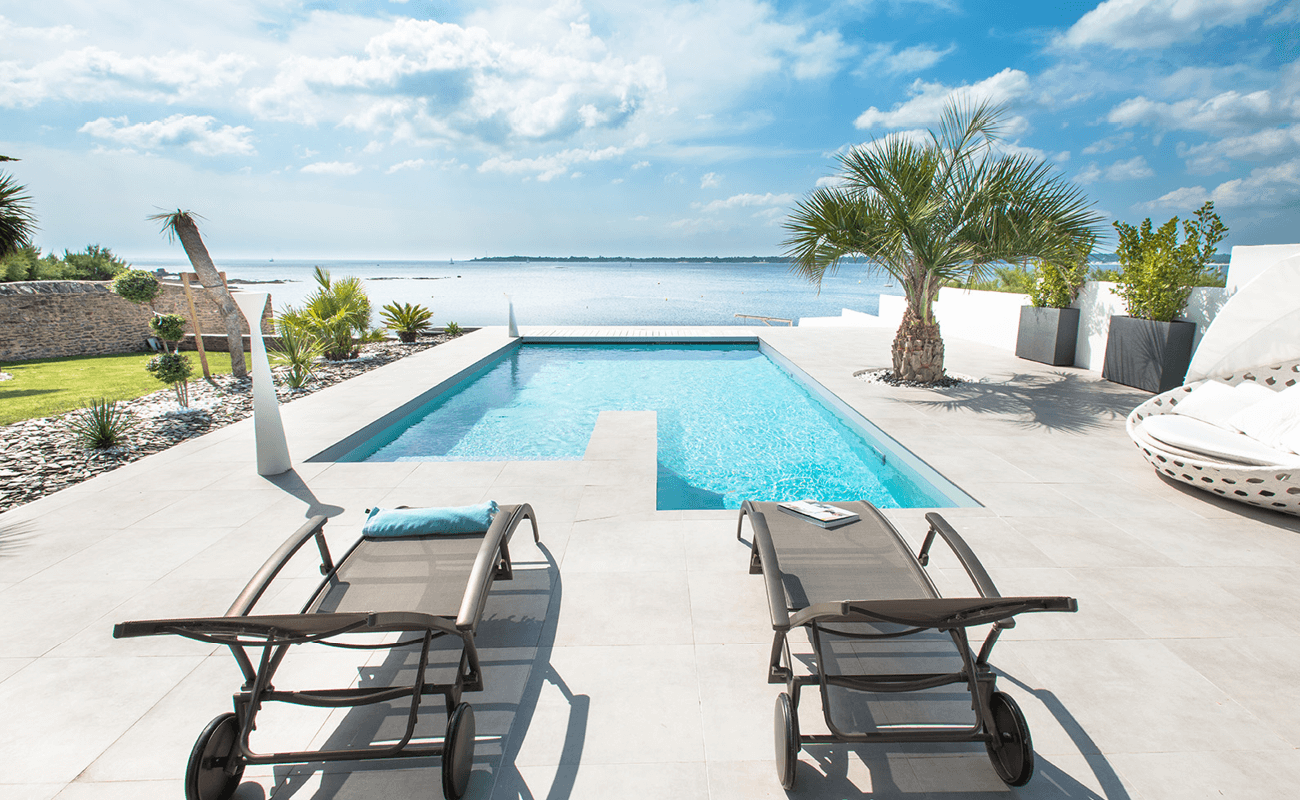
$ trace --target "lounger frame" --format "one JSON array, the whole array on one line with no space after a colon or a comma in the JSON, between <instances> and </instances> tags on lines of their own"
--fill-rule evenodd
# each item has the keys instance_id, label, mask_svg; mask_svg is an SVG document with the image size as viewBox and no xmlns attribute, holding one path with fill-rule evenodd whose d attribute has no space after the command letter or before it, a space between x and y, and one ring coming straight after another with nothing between
<instances>
[{"instance_id":1,"label":"lounger frame","mask_svg":"<svg viewBox=\"0 0 1300 800\"><path fill-rule=\"evenodd\" d=\"M920 569L932 597L924 599L880 599L816 603L802 608L791 607L782 578L777 554L764 511L775 512L773 503L745 503L741 506L736 535L741 540L744 520L750 518L752 535L749 572L763 575L774 635L768 666L768 684L786 684L795 721L796 750L804 744L851 743L982 742L992 750L1000 745L994 711L997 678L988 660L1003 630L1014 627L1016 614L1038 611L1077 611L1077 601L1067 597L1002 597L985 568L958 532L939 513L926 513L929 529L915 560L922 568L928 565L933 542L942 538L962 565L980 596L975 598L942 598L926 572ZM892 725L885 729L854 731L841 730L833 718L829 687L836 686L866 692L893 693L909 692L964 683L971 696L976 719L972 725ZM825 633L865 641L895 639L931 630L948 633L964 665L960 672L847 675L826 674L822 638ZM828 734L799 734L797 716L803 688L819 686ZM816 672L797 674L790 649L789 633L806 627L815 655ZM853 633L836 626L864 622L907 626L903 631L880 634ZM973 651L967 629L979 625L992 625L977 653ZM864 503L863 514L870 514L897 538L897 532L872 505ZM794 785L790 774L787 789Z\"/></svg>"},{"instance_id":2,"label":"lounger frame","mask_svg":"<svg viewBox=\"0 0 1300 800\"><path fill-rule=\"evenodd\" d=\"M392 609L365 613L312 613L312 608L337 583L339 571L366 538L361 536L336 563L332 557L324 533L325 515L309 519L268 558L222 617L152 620L120 623L114 629L115 638L171 634L228 647L243 674L244 684L232 698L238 730L237 755L221 765L232 775L250 765L443 756L446 743L412 744L422 697L442 694L449 719L460 703L463 692L482 691L483 683L475 637L492 582L514 577L508 544L516 528L525 518L531 523L534 541L540 541L535 515L530 505L502 506L480 544L457 616L453 617ZM312 707L337 708L363 706L404 698L411 698L404 734L395 744L327 750L311 750L258 753L250 749L249 740L263 702L279 702ZM370 650L418 647L420 655L413 682L407 685L284 691L274 689L272 679L292 646L307 643ZM254 607L286 565L311 540L319 551L322 580L299 614L252 615ZM461 655L455 678L447 684L427 681L431 643L442 636L460 639ZM395 633L415 634L395 642L370 643L338 640L350 634ZM260 655L250 656L249 649L261 649Z\"/></svg>"}]
</instances>

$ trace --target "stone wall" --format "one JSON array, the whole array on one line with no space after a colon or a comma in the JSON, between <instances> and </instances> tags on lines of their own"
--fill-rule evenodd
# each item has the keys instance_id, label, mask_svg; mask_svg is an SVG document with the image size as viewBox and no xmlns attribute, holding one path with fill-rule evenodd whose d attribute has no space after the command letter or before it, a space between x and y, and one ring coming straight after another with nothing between
<instances>
[{"instance_id":1,"label":"stone wall","mask_svg":"<svg viewBox=\"0 0 1300 800\"><path fill-rule=\"evenodd\" d=\"M148 324L153 313L148 306L137 306L111 292L110 282L84 281L31 281L0 283L0 362L71 356L97 355L136 352L148 350L147 340L152 334ZM216 301L209 291L192 284L196 314L204 335L225 332ZM163 281L161 292L153 307L160 313L176 313L189 319L189 309L180 283ZM262 318L262 331L271 333L271 303L269 297ZM192 326L187 324L186 331L192 333ZM242 330L249 332L246 321Z\"/></svg>"}]
</instances>

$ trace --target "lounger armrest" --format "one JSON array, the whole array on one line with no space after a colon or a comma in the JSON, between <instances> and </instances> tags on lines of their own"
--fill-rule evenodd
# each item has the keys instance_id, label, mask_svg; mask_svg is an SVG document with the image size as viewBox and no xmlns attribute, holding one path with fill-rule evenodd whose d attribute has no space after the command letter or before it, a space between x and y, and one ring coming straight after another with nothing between
<instances>
[{"instance_id":1,"label":"lounger armrest","mask_svg":"<svg viewBox=\"0 0 1300 800\"><path fill-rule=\"evenodd\" d=\"M1001 596L989 574L974 553L954 528L939 513L931 512L925 515L925 519L931 524L918 559L924 567L928 562L928 551L936 533L942 537L957 557L982 597L996 598Z\"/></svg>"},{"instance_id":2,"label":"lounger armrest","mask_svg":"<svg viewBox=\"0 0 1300 800\"><path fill-rule=\"evenodd\" d=\"M954 629L1002 622L1022 613L1035 612L1077 612L1077 600L1069 597L982 597L978 598L931 598L895 600L849 601L815 604L797 612L789 619L792 627L820 623L863 623L885 622L919 628Z\"/></svg>"},{"instance_id":3,"label":"lounger armrest","mask_svg":"<svg viewBox=\"0 0 1300 800\"><path fill-rule=\"evenodd\" d=\"M477 627L487 597L489 586L494 575L503 549L508 543L519 524L526 518L531 522L535 541L540 540L534 512L529 504L501 506L483 539L469 577L465 594L455 624L461 630L471 630Z\"/></svg>"},{"instance_id":4,"label":"lounger armrest","mask_svg":"<svg viewBox=\"0 0 1300 800\"><path fill-rule=\"evenodd\" d=\"M346 633L363 632L426 631L459 634L448 621L440 617L416 612L355 613L296 614L186 618L133 621L116 624L113 632L114 638L130 638L155 635L176 634L202 640L237 638L241 637L272 638L278 641L313 640Z\"/></svg>"},{"instance_id":5,"label":"lounger armrest","mask_svg":"<svg viewBox=\"0 0 1300 800\"><path fill-rule=\"evenodd\" d=\"M791 622L787 607L787 600L784 586L781 579L781 571L773 542L764 515L746 501L745 505L749 515L754 538L754 546L758 552L767 591L769 608L773 629L779 631L791 629Z\"/></svg>"},{"instance_id":6,"label":"lounger armrest","mask_svg":"<svg viewBox=\"0 0 1300 800\"><path fill-rule=\"evenodd\" d=\"M316 515L309 519L272 554L252 578L227 611L225 616L245 616L261 597L270 583L302 546L310 539L315 537L322 556L322 573L328 573L332 568L322 529L328 518L324 515Z\"/></svg>"}]
</instances>

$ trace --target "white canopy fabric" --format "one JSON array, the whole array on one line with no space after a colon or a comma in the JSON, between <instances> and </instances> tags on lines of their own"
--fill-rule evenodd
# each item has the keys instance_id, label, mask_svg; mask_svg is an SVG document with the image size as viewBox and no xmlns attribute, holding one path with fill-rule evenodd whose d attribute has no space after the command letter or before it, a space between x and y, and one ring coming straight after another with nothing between
<instances>
[{"instance_id":1,"label":"white canopy fabric","mask_svg":"<svg viewBox=\"0 0 1300 800\"><path fill-rule=\"evenodd\" d=\"M1292 256L1275 263L1237 291L1222 307L1204 334L1189 367L1185 383L1216 377L1226 377L1248 368L1300 361L1300 256Z\"/></svg>"}]
</instances>

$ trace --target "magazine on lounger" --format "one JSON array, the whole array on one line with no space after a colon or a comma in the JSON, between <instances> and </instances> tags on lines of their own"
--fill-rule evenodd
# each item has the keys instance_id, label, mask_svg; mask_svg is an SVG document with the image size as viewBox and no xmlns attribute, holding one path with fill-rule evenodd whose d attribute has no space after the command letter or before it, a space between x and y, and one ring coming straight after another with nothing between
<instances>
[{"instance_id":1,"label":"magazine on lounger","mask_svg":"<svg viewBox=\"0 0 1300 800\"><path fill-rule=\"evenodd\" d=\"M854 522L859 519L859 515L835 506L815 501L808 500L804 501L782 502L777 504L780 510L795 517L827 529L831 529Z\"/></svg>"}]
</instances>

